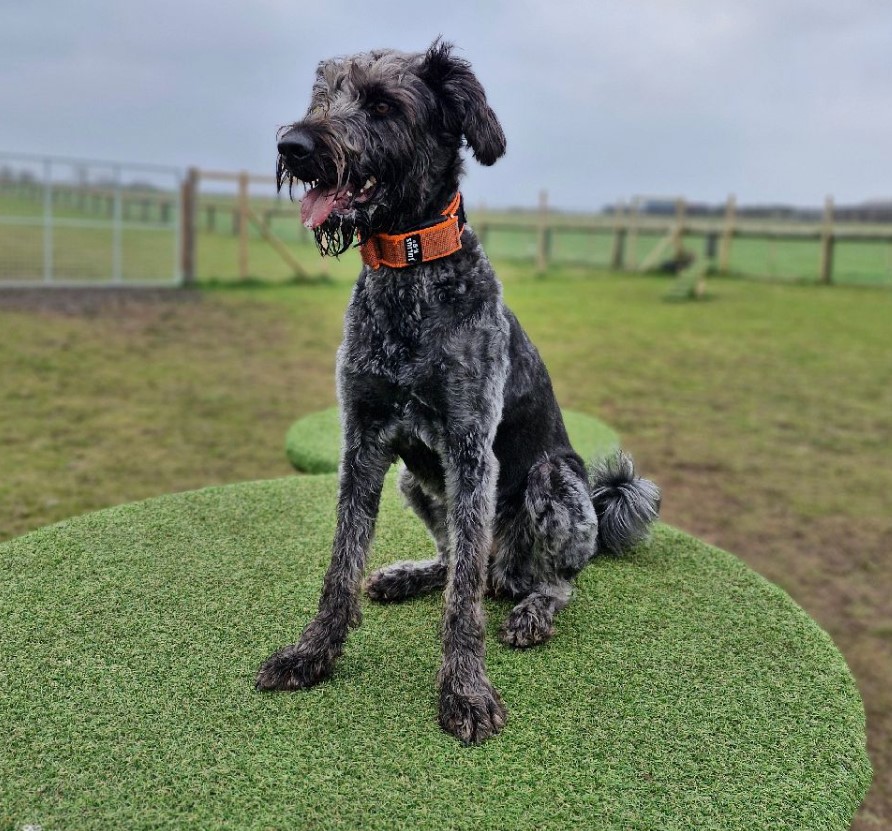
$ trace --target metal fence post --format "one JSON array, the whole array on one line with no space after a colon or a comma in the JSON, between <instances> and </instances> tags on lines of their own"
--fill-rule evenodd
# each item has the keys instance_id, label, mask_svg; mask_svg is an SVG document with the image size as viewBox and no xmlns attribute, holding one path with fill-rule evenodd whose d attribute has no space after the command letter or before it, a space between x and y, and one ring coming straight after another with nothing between
<instances>
[{"instance_id":1,"label":"metal fence post","mask_svg":"<svg viewBox=\"0 0 892 831\"><path fill-rule=\"evenodd\" d=\"M640 215L641 201L640 197L636 196L632 198L629 219L629 230L627 244L627 262L630 269L636 269L638 265L638 228Z\"/></svg>"},{"instance_id":2,"label":"metal fence post","mask_svg":"<svg viewBox=\"0 0 892 831\"><path fill-rule=\"evenodd\" d=\"M112 282L117 284L122 282L123 277L122 270L122 204L121 181L121 167L117 164L113 170L114 191L113 198L112 243Z\"/></svg>"},{"instance_id":3,"label":"metal fence post","mask_svg":"<svg viewBox=\"0 0 892 831\"><path fill-rule=\"evenodd\" d=\"M43 278L45 283L51 283L53 279L53 258L54 254L53 243L53 218L52 195L52 163L50 159L46 158L43 165L44 177L43 204Z\"/></svg>"}]
</instances>

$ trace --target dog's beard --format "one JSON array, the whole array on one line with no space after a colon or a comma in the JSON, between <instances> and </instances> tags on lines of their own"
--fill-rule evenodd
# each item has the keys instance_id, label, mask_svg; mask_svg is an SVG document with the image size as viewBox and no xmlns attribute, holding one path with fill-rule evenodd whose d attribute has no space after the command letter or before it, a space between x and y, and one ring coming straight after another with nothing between
<instances>
[{"instance_id":1,"label":"dog's beard","mask_svg":"<svg viewBox=\"0 0 892 831\"><path fill-rule=\"evenodd\" d=\"M321 225L313 229L316 245L321 255L338 257L349 249L357 232L356 222L349 216L331 216Z\"/></svg>"},{"instance_id":2,"label":"dog's beard","mask_svg":"<svg viewBox=\"0 0 892 831\"><path fill-rule=\"evenodd\" d=\"M321 255L338 257L349 249L357 236L362 240L375 233L372 224L372 215L375 211L374 205L360 207L356 206L345 214L333 214L320 225L313 229L316 245Z\"/></svg>"},{"instance_id":3,"label":"dog's beard","mask_svg":"<svg viewBox=\"0 0 892 831\"><path fill-rule=\"evenodd\" d=\"M364 177L375 182L371 200L365 201L355 199L341 207L342 213L336 208L319 224L311 228L313 207L310 208L310 222L304 218L304 223L313 233L317 248L322 256L333 256L337 258L348 250L357 236L362 240L380 231L382 222L386 223L391 213L389 189L383 186L372 177ZM277 167L277 187L279 191L287 185L290 200L294 201L294 184L298 182L308 187L310 182L295 177L280 158ZM318 199L336 199L338 193L350 189L351 178L342 173L338 179L339 184L334 186L317 186L325 189L313 203L318 206ZM362 180L363 176L354 176L353 179Z\"/></svg>"},{"instance_id":4,"label":"dog's beard","mask_svg":"<svg viewBox=\"0 0 892 831\"><path fill-rule=\"evenodd\" d=\"M377 231L373 226L373 215L378 221L387 214L386 209L382 211L382 205L377 199L373 201L363 202L354 200L348 205L342 206L347 209L342 213L335 209L319 224L311 228L312 220L303 222L313 233L316 245L321 255L338 257L349 249L357 235L363 240ZM290 199L294 200L293 183L298 180L286 171L279 179L279 188L287 184ZM336 190L341 191L348 189L350 185L340 185L328 189L328 197L332 199L331 192ZM312 207L309 214L312 218ZM375 193L378 198L381 194Z\"/></svg>"}]
</instances>

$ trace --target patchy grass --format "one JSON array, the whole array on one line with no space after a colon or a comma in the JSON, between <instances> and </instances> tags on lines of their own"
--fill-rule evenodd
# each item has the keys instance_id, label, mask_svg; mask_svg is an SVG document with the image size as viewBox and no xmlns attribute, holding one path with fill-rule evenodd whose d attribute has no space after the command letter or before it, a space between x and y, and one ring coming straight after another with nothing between
<instances>
[{"instance_id":1,"label":"patchy grass","mask_svg":"<svg viewBox=\"0 0 892 831\"><path fill-rule=\"evenodd\" d=\"M892 823L892 580L888 563L892 534L892 367L888 357L888 322L892 314L892 293L882 290L779 285L711 278L708 303L663 303L666 279L598 274L564 267L539 280L520 263L499 267L510 303L544 355L563 406L597 415L616 428L642 468L663 485L665 519L736 554L790 592L834 637L852 667L865 699L876 782L855 827L868 831ZM324 285L204 290L198 304L144 303L87 318L30 310L0 312L3 407L0 411L0 531L6 537L97 507L204 485L283 475L290 469L282 451L283 436L296 417L334 404L334 352L351 286L338 278Z\"/></svg>"}]
</instances>

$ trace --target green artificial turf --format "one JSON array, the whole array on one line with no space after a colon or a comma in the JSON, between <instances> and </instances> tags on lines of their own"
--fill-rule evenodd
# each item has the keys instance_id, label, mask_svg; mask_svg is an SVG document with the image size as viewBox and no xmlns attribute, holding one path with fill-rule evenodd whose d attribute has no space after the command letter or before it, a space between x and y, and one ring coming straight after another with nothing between
<instances>
[{"instance_id":1,"label":"green artificial turf","mask_svg":"<svg viewBox=\"0 0 892 831\"><path fill-rule=\"evenodd\" d=\"M297 471L313 474L337 472L339 463L341 438L341 428L339 410L336 406L304 416L293 423L287 432L285 448L286 456Z\"/></svg>"},{"instance_id":2,"label":"green artificial turf","mask_svg":"<svg viewBox=\"0 0 892 831\"><path fill-rule=\"evenodd\" d=\"M315 474L338 471L341 428L337 407L303 416L291 425L286 437L286 456L298 471ZM573 446L586 462L608 455L619 446L619 439L614 431L598 419L582 413L565 410L563 416Z\"/></svg>"},{"instance_id":3,"label":"green artificial turf","mask_svg":"<svg viewBox=\"0 0 892 831\"><path fill-rule=\"evenodd\" d=\"M720 829L726 831L846 829L870 781L861 700L846 665L827 635L789 597L731 556L668 527L658 526L652 541L621 559L600 558L582 573L574 602L560 615L556 637L543 648L519 653L499 645L494 634L510 605L488 600L488 667L510 713L505 731L479 748L465 748L439 730L435 713L441 598L431 597L391 607L364 603L365 624L353 633L333 679L306 693L263 694L253 691L254 670L271 651L294 638L314 610L333 532L337 481L333 474L240 484L172 495L88 514L0 545L0 828L351 829ZM431 555L432 545L416 518L399 504L392 475L386 484L372 564Z\"/></svg>"}]
</instances>

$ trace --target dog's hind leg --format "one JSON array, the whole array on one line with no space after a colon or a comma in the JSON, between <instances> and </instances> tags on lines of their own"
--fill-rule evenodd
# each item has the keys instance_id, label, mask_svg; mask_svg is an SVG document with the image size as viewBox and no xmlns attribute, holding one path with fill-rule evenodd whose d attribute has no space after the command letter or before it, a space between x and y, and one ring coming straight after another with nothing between
<instances>
[{"instance_id":1,"label":"dog's hind leg","mask_svg":"<svg viewBox=\"0 0 892 831\"><path fill-rule=\"evenodd\" d=\"M558 579L548 583L541 583L528 595L512 609L499 633L499 638L504 644L517 648L525 648L539 645L550 639L554 632L554 619L557 613L566 606L571 597L572 587L568 581Z\"/></svg>"},{"instance_id":2,"label":"dog's hind leg","mask_svg":"<svg viewBox=\"0 0 892 831\"><path fill-rule=\"evenodd\" d=\"M526 512L532 527L532 549L521 561L527 581L515 579L516 583L527 582L531 589L510 613L499 634L502 643L519 648L531 647L546 642L554 633L554 617L568 603L572 592L571 581L597 551L598 522L587 484L565 459L551 460L546 457L533 466L529 474L525 499Z\"/></svg>"},{"instance_id":3,"label":"dog's hind leg","mask_svg":"<svg viewBox=\"0 0 892 831\"><path fill-rule=\"evenodd\" d=\"M380 602L394 602L401 601L444 588L447 580L448 536L446 510L444 504L424 490L416 478L405 468L400 471L398 485L407 503L424 522L436 545L437 557L430 560L397 562L373 572L366 580L365 590L370 599Z\"/></svg>"}]
</instances>

